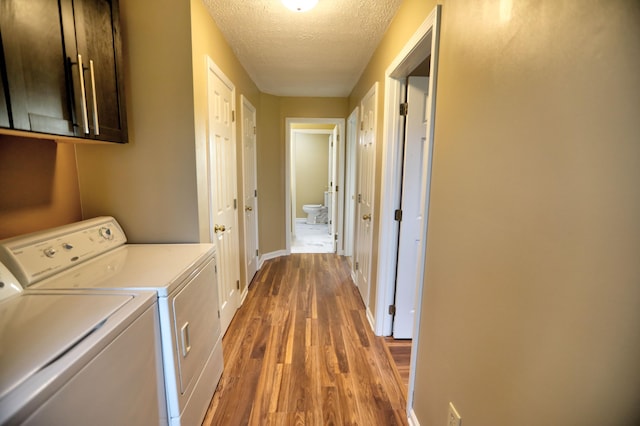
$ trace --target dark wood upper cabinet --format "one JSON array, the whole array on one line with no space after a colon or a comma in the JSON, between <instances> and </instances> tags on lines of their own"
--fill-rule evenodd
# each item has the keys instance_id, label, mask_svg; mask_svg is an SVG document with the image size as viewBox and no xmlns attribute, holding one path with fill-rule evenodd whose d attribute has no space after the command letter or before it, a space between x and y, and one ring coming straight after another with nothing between
<instances>
[{"instance_id":1,"label":"dark wood upper cabinet","mask_svg":"<svg viewBox=\"0 0 640 426\"><path fill-rule=\"evenodd\" d=\"M2 67L0 67L0 127L10 127L10 122L8 104L8 100L6 96L6 80L5 75L2 71ZM3 58L3 54L0 49L0 58Z\"/></svg>"},{"instance_id":2,"label":"dark wood upper cabinet","mask_svg":"<svg viewBox=\"0 0 640 426\"><path fill-rule=\"evenodd\" d=\"M123 84L121 46L119 30L118 5L117 0L2 0L0 8L0 28L4 54L3 67L6 71L7 89L5 95L13 129L96 140L119 142L127 142L127 131ZM0 106L0 126L9 127L2 120L2 111Z\"/></svg>"}]
</instances>

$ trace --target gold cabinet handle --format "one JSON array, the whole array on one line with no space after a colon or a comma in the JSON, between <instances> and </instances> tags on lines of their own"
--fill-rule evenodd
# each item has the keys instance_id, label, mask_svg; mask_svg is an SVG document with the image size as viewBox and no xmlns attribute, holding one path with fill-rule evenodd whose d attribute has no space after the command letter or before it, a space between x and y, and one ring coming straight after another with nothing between
<instances>
[{"instance_id":1,"label":"gold cabinet handle","mask_svg":"<svg viewBox=\"0 0 640 426\"><path fill-rule=\"evenodd\" d=\"M225 226L223 225L215 225L214 228L214 233L223 232L226 230Z\"/></svg>"},{"instance_id":2,"label":"gold cabinet handle","mask_svg":"<svg viewBox=\"0 0 640 426\"><path fill-rule=\"evenodd\" d=\"M370 214L366 214L364 215L363 215L362 219L365 220L371 220L371 216Z\"/></svg>"},{"instance_id":3,"label":"gold cabinet handle","mask_svg":"<svg viewBox=\"0 0 640 426\"><path fill-rule=\"evenodd\" d=\"M250 206L247 206L245 209L245 211L251 211L254 209Z\"/></svg>"}]
</instances>

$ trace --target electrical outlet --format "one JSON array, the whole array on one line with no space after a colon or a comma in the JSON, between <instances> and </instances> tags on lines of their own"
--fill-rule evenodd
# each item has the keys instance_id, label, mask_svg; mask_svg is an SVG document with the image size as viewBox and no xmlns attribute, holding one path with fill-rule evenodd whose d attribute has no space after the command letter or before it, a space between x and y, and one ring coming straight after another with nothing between
<instances>
[{"instance_id":1,"label":"electrical outlet","mask_svg":"<svg viewBox=\"0 0 640 426\"><path fill-rule=\"evenodd\" d=\"M461 417L453 405L450 401L449 406L448 419L447 426L461 426Z\"/></svg>"}]
</instances>

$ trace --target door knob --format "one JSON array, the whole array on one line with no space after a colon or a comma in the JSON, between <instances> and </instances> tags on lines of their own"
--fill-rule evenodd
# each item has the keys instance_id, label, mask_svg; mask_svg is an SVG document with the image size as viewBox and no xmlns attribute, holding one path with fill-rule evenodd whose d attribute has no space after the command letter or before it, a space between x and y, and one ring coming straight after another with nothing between
<instances>
[{"instance_id":1,"label":"door knob","mask_svg":"<svg viewBox=\"0 0 640 426\"><path fill-rule=\"evenodd\" d=\"M245 209L245 211L251 211L254 209L250 206L247 206Z\"/></svg>"},{"instance_id":2,"label":"door knob","mask_svg":"<svg viewBox=\"0 0 640 426\"><path fill-rule=\"evenodd\" d=\"M370 214L366 214L364 215L363 215L362 219L365 220L371 220L371 216Z\"/></svg>"},{"instance_id":3,"label":"door knob","mask_svg":"<svg viewBox=\"0 0 640 426\"><path fill-rule=\"evenodd\" d=\"M223 232L226 230L225 226L223 225L215 225L214 228L214 233Z\"/></svg>"}]
</instances>

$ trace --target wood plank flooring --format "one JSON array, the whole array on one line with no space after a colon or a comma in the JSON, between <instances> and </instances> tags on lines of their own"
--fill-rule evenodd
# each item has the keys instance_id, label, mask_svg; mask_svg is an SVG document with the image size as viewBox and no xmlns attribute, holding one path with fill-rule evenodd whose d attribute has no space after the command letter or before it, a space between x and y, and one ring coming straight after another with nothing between
<instances>
[{"instance_id":1,"label":"wood plank flooring","mask_svg":"<svg viewBox=\"0 0 640 426\"><path fill-rule=\"evenodd\" d=\"M350 277L346 260L334 254L294 254L265 262L255 278L243 305L236 314L223 340L225 369L202 425L407 425L405 392L399 382L383 338L374 336L367 321L364 306Z\"/></svg>"},{"instance_id":2,"label":"wood plank flooring","mask_svg":"<svg viewBox=\"0 0 640 426\"><path fill-rule=\"evenodd\" d=\"M385 344L389 351L391 357L394 362L399 378L399 379L404 386L405 395L408 387L410 368L410 363L412 344L412 339L395 339L391 337L384 338Z\"/></svg>"}]
</instances>

